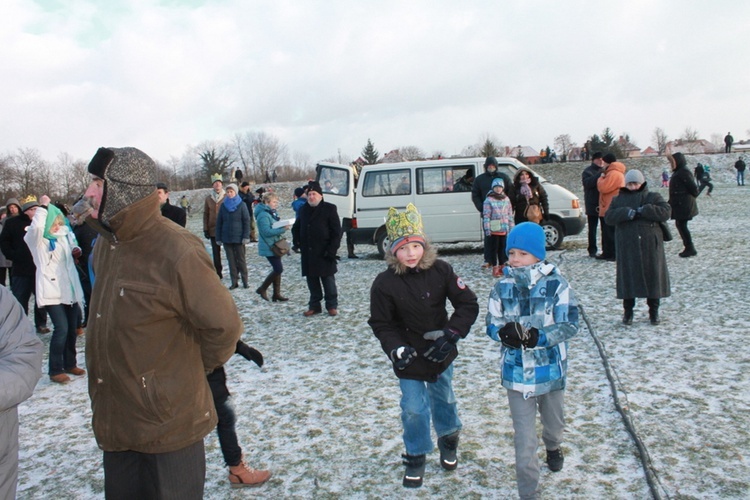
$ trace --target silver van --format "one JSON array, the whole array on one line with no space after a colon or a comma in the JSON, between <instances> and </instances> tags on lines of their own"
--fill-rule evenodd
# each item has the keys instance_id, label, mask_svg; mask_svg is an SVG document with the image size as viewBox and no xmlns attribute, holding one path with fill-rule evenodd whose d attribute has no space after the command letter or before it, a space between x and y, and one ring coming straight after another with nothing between
<instances>
[{"instance_id":1,"label":"silver van","mask_svg":"<svg viewBox=\"0 0 750 500\"><path fill-rule=\"evenodd\" d=\"M336 205L344 227L352 227L349 236L355 244L375 244L380 255L384 256L388 245L385 227L385 219L390 206L402 210L411 202L416 206L422 215L425 231L430 240L435 243L483 242L481 218L474 205L469 191L454 191L454 184L471 168L475 177L484 172L484 158L459 158L364 165L357 180L352 166L323 162L316 165L316 179L323 187L325 200ZM565 188L549 182L534 172L548 194L550 217L543 224L549 248L559 248L565 236L580 234L585 224L585 217L577 197ZM529 168L513 158L497 157L499 170L513 178L519 168Z\"/></svg>"}]
</instances>

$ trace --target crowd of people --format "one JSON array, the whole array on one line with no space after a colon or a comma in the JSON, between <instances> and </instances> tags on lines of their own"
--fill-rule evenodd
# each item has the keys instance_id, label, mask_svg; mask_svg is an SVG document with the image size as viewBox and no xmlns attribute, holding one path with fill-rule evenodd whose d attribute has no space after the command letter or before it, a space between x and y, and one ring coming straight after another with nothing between
<instances>
[{"instance_id":1,"label":"crowd of people","mask_svg":"<svg viewBox=\"0 0 750 500\"><path fill-rule=\"evenodd\" d=\"M232 292L250 288L246 251L252 241L272 268L255 292L267 302L288 302L281 292L283 257L289 250L300 254L300 268L310 294L303 316L338 316L337 255L344 233L336 207L323 198L333 191L312 180L294 191L294 219L280 220L278 194L261 188L256 199L246 182L224 184L221 174L211 176L212 188L204 200L203 235L209 241L211 256L201 240L186 229L186 209L170 204L168 185L156 181L154 160L136 148L100 148L87 166L92 182L72 209L45 196L8 200L0 224L2 286L9 276L11 293L0 286L0 306L5 318L0 325L0 360L9 355L4 346L13 344L19 367L14 373L31 390L41 374L42 344L36 334L48 333L47 318L52 323L47 372L51 382L64 385L74 376L88 376L94 436L103 453L106 498L202 498L206 472L203 438L216 428L231 487L257 486L271 479L272 472L249 466L239 444L224 364L235 353L262 367L263 354L239 340L244 329ZM578 332L578 307L575 294L556 266L546 261L546 238L541 223L550 216L547 195L537 177L528 169L519 169L513 179L499 170L496 158L487 157L482 175L460 178L482 217L485 265L497 279L487 294L486 334L501 345L500 372L513 423L517 485L520 498L537 498L541 468L537 457L536 413L540 414L547 467L555 473L563 468L564 394L567 371L567 341ZM434 450L431 427L436 433L440 467L448 472L457 469L461 424L452 382L459 341L467 336L479 313L478 297L437 253L426 236L418 208L410 203L403 212L391 207L386 222L388 236L387 267L371 284L369 324L398 378L404 449L403 486L413 488L423 485L427 455ZM637 297L646 299L650 324L658 325L660 300L671 294L664 244L671 238L666 222L672 218L685 247L679 257L697 256L687 223L698 214L699 187L681 152L670 155L669 199L650 189L642 172L625 167L614 155L594 152L582 178L589 230L587 251L595 259L616 262L616 296L623 304L623 324L632 325ZM17 456L17 419L14 408L32 393L19 385L0 412L14 430L4 446ZM13 497L17 465L0 463L0 472L10 475L0 492ZM86 328L86 370L77 364L76 340ZM229 286L223 286L222 247L229 270ZM601 228L601 254L598 250L597 228ZM36 312L27 310L32 294Z\"/></svg>"}]
</instances>

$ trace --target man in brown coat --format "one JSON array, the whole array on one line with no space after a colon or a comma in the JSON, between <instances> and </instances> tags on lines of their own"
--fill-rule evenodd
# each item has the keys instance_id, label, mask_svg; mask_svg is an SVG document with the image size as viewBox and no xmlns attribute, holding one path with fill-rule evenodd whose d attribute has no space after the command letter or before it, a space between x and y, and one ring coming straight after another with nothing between
<instances>
[{"instance_id":1,"label":"man in brown coat","mask_svg":"<svg viewBox=\"0 0 750 500\"><path fill-rule=\"evenodd\" d=\"M211 176L212 186L212 191L206 198L204 204L203 227L205 238L210 240L212 249L213 262L216 272L221 280L223 276L222 272L221 253L221 247L217 244L215 234L216 222L220 206L224 199L225 194L221 174L216 173Z\"/></svg>"},{"instance_id":2,"label":"man in brown coat","mask_svg":"<svg viewBox=\"0 0 750 500\"><path fill-rule=\"evenodd\" d=\"M243 326L232 297L217 277L201 241L189 232L160 215L158 194L155 189L155 164L146 154L134 148L100 148L87 168L94 178L85 195L91 202L94 211L87 221L100 233L93 254L94 283L86 339L86 361L89 372L89 390L93 411L92 426L98 444L104 453L105 497L202 499L205 477L205 456L203 438L216 427L217 417L205 374L224 364L234 352Z\"/></svg>"}]
</instances>

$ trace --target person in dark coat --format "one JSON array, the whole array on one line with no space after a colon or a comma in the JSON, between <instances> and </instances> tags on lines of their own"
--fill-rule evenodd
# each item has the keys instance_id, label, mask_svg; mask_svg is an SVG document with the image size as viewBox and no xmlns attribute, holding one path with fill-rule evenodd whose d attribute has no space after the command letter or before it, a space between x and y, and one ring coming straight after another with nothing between
<instances>
[{"instance_id":1,"label":"person in dark coat","mask_svg":"<svg viewBox=\"0 0 750 500\"><path fill-rule=\"evenodd\" d=\"M474 181L474 173L472 168L469 168L463 176L454 184L453 189L454 192L470 192L472 189Z\"/></svg>"},{"instance_id":2,"label":"person in dark coat","mask_svg":"<svg viewBox=\"0 0 750 500\"><path fill-rule=\"evenodd\" d=\"M623 323L627 325L632 324L636 298L646 298L649 310L649 318L652 325L660 324L659 313L660 299L671 295L669 276L663 242L663 232L660 224L669 220L671 208L658 192L649 192L643 174L638 170L629 170L625 176L626 185L613 200L605 216L606 223L615 227L616 265L616 290L618 299L622 299L624 308Z\"/></svg>"},{"instance_id":3,"label":"person in dark coat","mask_svg":"<svg viewBox=\"0 0 750 500\"><path fill-rule=\"evenodd\" d=\"M162 182L158 182L156 185L159 195L161 215L169 219L183 227L186 227L186 211L180 207L170 204L169 199L169 193L168 186Z\"/></svg>"},{"instance_id":4,"label":"person in dark coat","mask_svg":"<svg viewBox=\"0 0 750 500\"><path fill-rule=\"evenodd\" d=\"M441 467L453 471L457 466L457 448L462 427L452 386L453 362L458 355L457 342L467 336L479 312L477 297L456 274L450 264L437 258L437 253L425 239L420 216L413 204L409 204L404 212L398 213L394 207L390 209L386 223L391 248L386 257L388 268L376 277L371 287L369 324L390 361L401 388L401 402L406 471L403 480L404 487L418 487L422 485L425 468L425 457L434 447L430 432L431 418L437 435ZM446 308L447 300L452 304L453 311L450 317Z\"/></svg>"},{"instance_id":5,"label":"person in dark coat","mask_svg":"<svg viewBox=\"0 0 750 500\"><path fill-rule=\"evenodd\" d=\"M546 192L536 176L531 171L521 168L516 174L513 182L515 198L511 198L514 209L514 220L516 225L529 220L526 215L527 208L531 205L536 205L540 207L542 218L540 221L532 221L539 223L549 218L549 210L548 197Z\"/></svg>"},{"instance_id":6,"label":"person in dark coat","mask_svg":"<svg viewBox=\"0 0 750 500\"><path fill-rule=\"evenodd\" d=\"M230 394L226 384L226 373L223 365L207 374L207 379L211 391L218 420L216 429L222 454L229 471L229 480L232 487L257 486L267 481L273 475L267 470L258 470L248 466L243 457L242 449L239 444L236 431L236 418L233 408L228 401ZM263 354L238 339L235 352L262 368L264 361Z\"/></svg>"},{"instance_id":7,"label":"person in dark coat","mask_svg":"<svg viewBox=\"0 0 750 500\"><path fill-rule=\"evenodd\" d=\"M335 278L337 267L336 255L340 245L342 233L341 225L336 206L323 200L322 188L318 182L310 181L307 197L307 203L302 206L292 229L293 245L301 250L301 274L306 278L310 296L308 310L302 314L307 317L322 313L321 303L325 298L325 308L330 316L337 316L338 294Z\"/></svg>"},{"instance_id":8,"label":"person in dark coat","mask_svg":"<svg viewBox=\"0 0 750 500\"><path fill-rule=\"evenodd\" d=\"M493 156L488 156L485 161L484 166L485 171L474 179L471 190L472 196L472 201L480 216L480 223L483 217L483 205L486 198L492 189L492 181L496 178L503 178L505 188L505 193L513 205L515 200L514 196L513 183L508 175L499 171L499 167L497 159ZM486 235L484 241L484 261L483 268L492 268L491 248Z\"/></svg>"},{"instance_id":9,"label":"person in dark coat","mask_svg":"<svg viewBox=\"0 0 750 500\"><path fill-rule=\"evenodd\" d=\"M250 240L250 216L246 206L238 195L238 189L236 184L229 184L226 188L226 195L218 211L215 230L215 237L217 245L224 246L229 266L231 283L230 290L238 288L238 281L241 276L243 288L248 289L248 271L246 259L246 246Z\"/></svg>"},{"instance_id":10,"label":"person in dark coat","mask_svg":"<svg viewBox=\"0 0 750 500\"><path fill-rule=\"evenodd\" d=\"M24 240L27 228L30 224L35 211L39 205L35 196L29 196L22 201L18 215L6 218L0 237L0 249L5 256L12 261L11 272L11 291L21 305L25 313L28 314L28 306L31 295L35 293L36 267L31 253L28 246ZM49 333L50 329L46 326L47 320L47 314L44 308L37 305L35 300L34 309L34 322L37 333Z\"/></svg>"},{"instance_id":11,"label":"person in dark coat","mask_svg":"<svg viewBox=\"0 0 750 500\"><path fill-rule=\"evenodd\" d=\"M251 218L250 239L251 242L258 242L258 239L256 221L254 216L254 212L256 205L256 200L250 188L250 185L246 180L240 184L240 190L238 194L247 207Z\"/></svg>"},{"instance_id":12,"label":"person in dark coat","mask_svg":"<svg viewBox=\"0 0 750 500\"><path fill-rule=\"evenodd\" d=\"M597 251L597 230L599 219L598 211L599 193L597 186L597 182L603 170L602 152L597 152L592 155L592 163L582 173L582 183L584 191L584 196L585 212L587 216L588 232L588 244L587 249L589 257L596 257Z\"/></svg>"},{"instance_id":13,"label":"person in dark coat","mask_svg":"<svg viewBox=\"0 0 750 500\"><path fill-rule=\"evenodd\" d=\"M687 162L683 154L678 152L668 157L673 171L669 185L669 198L668 202L672 209L671 218L675 220L675 225L684 245L684 250L679 253L679 257L691 257L697 255L687 223L698 214L697 197L699 192L693 175L687 167Z\"/></svg>"},{"instance_id":14,"label":"person in dark coat","mask_svg":"<svg viewBox=\"0 0 750 500\"><path fill-rule=\"evenodd\" d=\"M734 141L733 137L730 132L728 132L724 139L725 145L725 153L731 153L731 149Z\"/></svg>"},{"instance_id":15,"label":"person in dark coat","mask_svg":"<svg viewBox=\"0 0 750 500\"><path fill-rule=\"evenodd\" d=\"M742 156L735 162L734 166L737 171L737 186L744 186L744 175L746 167L746 164Z\"/></svg>"}]
</instances>

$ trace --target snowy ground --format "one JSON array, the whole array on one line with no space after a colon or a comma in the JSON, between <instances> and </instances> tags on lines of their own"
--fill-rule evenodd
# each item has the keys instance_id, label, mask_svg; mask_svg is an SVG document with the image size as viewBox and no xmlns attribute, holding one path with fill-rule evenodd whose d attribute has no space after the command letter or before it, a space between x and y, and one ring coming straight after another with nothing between
<instances>
[{"instance_id":1,"label":"snowy ground","mask_svg":"<svg viewBox=\"0 0 750 500\"><path fill-rule=\"evenodd\" d=\"M267 361L262 370L237 355L226 366L238 419L238 434L249 464L273 470L274 477L259 489L230 490L215 434L206 437L207 473L205 498L423 498L438 495L445 498L514 498L516 494L511 421L498 370L499 346L484 335L485 302L494 279L479 267L482 261L478 245L446 245L439 250L480 298L480 316L468 338L460 343L454 382L463 424L458 471L442 472L435 453L429 455L424 488L410 492L401 487L399 389L388 362L367 324L369 288L374 276L384 268L373 247L358 246L359 260L343 259L339 268L340 316L302 317L308 296L296 255L285 258L284 293L292 299L286 303L266 303L252 292L270 267L253 246L248 252L251 276L255 276L251 290L232 291L247 327L243 339L263 352ZM678 259L679 239L666 244L673 296L663 301L661 326L648 324L645 303L639 301L633 326L621 325L621 305L614 297L614 264L587 258L584 235L567 239L562 250L548 254L571 280L593 332L584 327L570 343L570 370L566 404L565 469L555 475L543 469L542 482L547 498L648 498L650 493L636 448L614 406L610 387L592 333L602 341L618 379L618 394L628 406L639 436L649 451L664 498L750 498L749 363L745 338L750 330L747 246L750 189L727 183L718 185L712 198L699 197L701 215L691 223L699 257ZM21 406L19 498L87 499L104 497L101 457L90 428L91 413L84 376L63 387L51 383L45 375L32 398ZM200 214L192 215L188 227L200 235ZM84 339L80 339L79 358L83 366Z\"/></svg>"}]
</instances>

